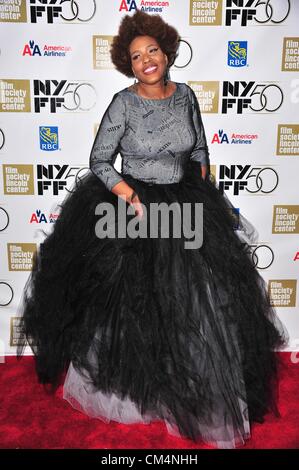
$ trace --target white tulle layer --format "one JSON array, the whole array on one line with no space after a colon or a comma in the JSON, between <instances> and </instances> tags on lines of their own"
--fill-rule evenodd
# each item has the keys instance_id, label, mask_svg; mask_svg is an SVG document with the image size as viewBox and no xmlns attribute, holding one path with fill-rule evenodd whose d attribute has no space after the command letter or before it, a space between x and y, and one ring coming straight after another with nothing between
<instances>
[{"instance_id":1,"label":"white tulle layer","mask_svg":"<svg viewBox=\"0 0 299 470\"><path fill-rule=\"evenodd\" d=\"M84 413L90 417L99 419L108 424L112 420L124 424L130 424L137 423L148 424L153 421L162 419L153 413L141 415L135 403L128 398L122 399L115 394L105 394L98 390L94 391L93 386L86 372L84 376L75 369L70 362L63 388L63 398L71 404L74 409ZM223 419L219 413L210 419L214 424L213 428L206 426L208 425L197 423L201 436L198 442L204 442L215 447L225 449L232 449L244 445L246 440L250 438L250 425L247 417L246 408L246 404L239 400L240 411L244 417L242 429L242 433L232 425L224 414ZM182 438L177 427L172 420L163 419L169 435Z\"/></svg>"}]
</instances>

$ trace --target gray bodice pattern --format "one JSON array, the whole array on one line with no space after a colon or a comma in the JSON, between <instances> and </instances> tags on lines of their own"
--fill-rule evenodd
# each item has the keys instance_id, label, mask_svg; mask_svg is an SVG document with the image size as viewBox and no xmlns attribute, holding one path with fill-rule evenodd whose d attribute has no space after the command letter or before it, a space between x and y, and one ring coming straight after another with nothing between
<instances>
[{"instance_id":1,"label":"gray bodice pattern","mask_svg":"<svg viewBox=\"0 0 299 470\"><path fill-rule=\"evenodd\" d=\"M187 84L175 82L176 89L171 96L163 99L150 99L139 96L135 91L128 87L121 90L114 95L101 120L90 154L90 169L105 185L110 190L123 179L121 174L129 174L140 180L153 183L172 183L179 182L183 176L186 160L189 159L200 162L204 165L208 164L209 154L205 133L198 101L194 92ZM119 152L122 158L121 173L114 168L114 162Z\"/></svg>"}]
</instances>

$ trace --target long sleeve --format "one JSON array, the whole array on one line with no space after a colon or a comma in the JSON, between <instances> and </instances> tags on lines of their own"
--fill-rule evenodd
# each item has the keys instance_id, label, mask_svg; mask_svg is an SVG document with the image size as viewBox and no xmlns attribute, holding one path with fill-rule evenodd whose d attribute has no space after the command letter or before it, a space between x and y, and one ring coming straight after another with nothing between
<instances>
[{"instance_id":1,"label":"long sleeve","mask_svg":"<svg viewBox=\"0 0 299 470\"><path fill-rule=\"evenodd\" d=\"M189 90L192 108L192 116L197 138L195 145L192 151L190 156L190 160L200 162L204 165L208 165L209 161L209 151L206 138L204 126L202 121L200 109L198 101L196 96L192 88L188 86Z\"/></svg>"},{"instance_id":2,"label":"long sleeve","mask_svg":"<svg viewBox=\"0 0 299 470\"><path fill-rule=\"evenodd\" d=\"M110 191L115 185L121 181L124 181L120 173L116 171L113 165L117 156L119 148L119 143L125 131L125 120L126 116L125 109L125 104L121 96L116 93L113 97L102 118L91 150L89 164L91 170L105 185Z\"/></svg>"}]
</instances>

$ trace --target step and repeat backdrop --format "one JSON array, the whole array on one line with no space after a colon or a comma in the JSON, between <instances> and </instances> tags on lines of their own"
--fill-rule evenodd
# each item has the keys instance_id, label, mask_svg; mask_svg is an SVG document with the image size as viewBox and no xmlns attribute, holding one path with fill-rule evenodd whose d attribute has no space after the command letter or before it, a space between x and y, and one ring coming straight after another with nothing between
<instances>
[{"instance_id":1,"label":"step and repeat backdrop","mask_svg":"<svg viewBox=\"0 0 299 470\"><path fill-rule=\"evenodd\" d=\"M176 0L164 1L118 0L0 0L0 246L1 254L0 277L0 339L2 360L8 355L15 355L19 329L22 292L31 269L33 255L59 216L59 204L69 192L74 190L81 176L88 171L90 151L101 119L114 94L134 82L115 70L110 58L109 49L123 15L134 13L137 8L152 14L158 13L169 23L177 28L181 36L178 56L170 71L170 80L187 83L196 93L200 106L210 152L211 172L220 188L231 200L237 210L255 225L259 238L251 248L257 268L267 282L271 300L290 335L289 351L299 351L299 304L298 300L299 230L299 0L224 0L214 1ZM122 168L119 154L114 165L117 170ZM25 353L32 354L28 346Z\"/></svg>"}]
</instances>

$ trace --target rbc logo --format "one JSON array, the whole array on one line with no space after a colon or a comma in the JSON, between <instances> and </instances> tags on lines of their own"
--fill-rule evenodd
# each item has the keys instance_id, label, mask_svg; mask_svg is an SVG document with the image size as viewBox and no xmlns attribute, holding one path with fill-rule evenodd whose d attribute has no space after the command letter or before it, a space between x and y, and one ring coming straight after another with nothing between
<instances>
[{"instance_id":1,"label":"rbc logo","mask_svg":"<svg viewBox=\"0 0 299 470\"><path fill-rule=\"evenodd\" d=\"M227 65L233 67L243 67L247 65L247 41L229 41L228 44L228 60Z\"/></svg>"},{"instance_id":2,"label":"rbc logo","mask_svg":"<svg viewBox=\"0 0 299 470\"><path fill-rule=\"evenodd\" d=\"M39 128L40 142L40 149L44 151L53 151L58 150L58 127L48 126L40 126Z\"/></svg>"}]
</instances>

